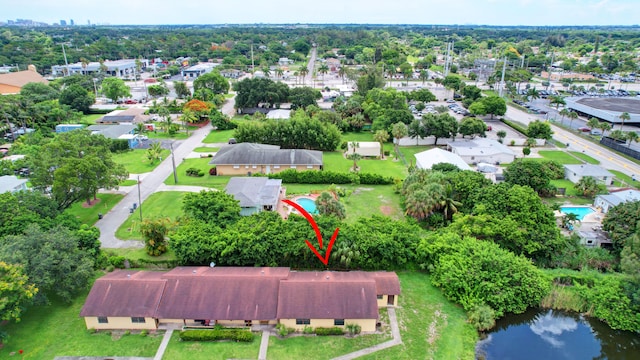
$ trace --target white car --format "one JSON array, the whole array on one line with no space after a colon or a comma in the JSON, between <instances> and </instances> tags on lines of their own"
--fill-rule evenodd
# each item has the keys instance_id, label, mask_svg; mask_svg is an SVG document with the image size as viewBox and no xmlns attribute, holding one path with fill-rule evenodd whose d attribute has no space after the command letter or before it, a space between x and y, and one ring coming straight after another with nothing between
<instances>
[{"instance_id":1,"label":"white car","mask_svg":"<svg viewBox=\"0 0 640 360\"><path fill-rule=\"evenodd\" d=\"M145 135L137 135L137 137L140 141L144 141L148 140L148 137Z\"/></svg>"}]
</instances>

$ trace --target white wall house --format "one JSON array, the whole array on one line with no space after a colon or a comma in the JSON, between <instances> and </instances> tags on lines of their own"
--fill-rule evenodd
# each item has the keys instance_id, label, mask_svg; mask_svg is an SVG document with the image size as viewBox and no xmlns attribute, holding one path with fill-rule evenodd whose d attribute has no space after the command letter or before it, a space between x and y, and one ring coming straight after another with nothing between
<instances>
[{"instance_id":1,"label":"white wall house","mask_svg":"<svg viewBox=\"0 0 640 360\"><path fill-rule=\"evenodd\" d=\"M364 157L376 157L380 156L380 142L356 142L358 146L355 149L355 153L357 153ZM351 154L354 153L354 142L349 141L348 144L348 149L347 154Z\"/></svg>"},{"instance_id":2,"label":"white wall house","mask_svg":"<svg viewBox=\"0 0 640 360\"><path fill-rule=\"evenodd\" d=\"M431 169L433 165L440 163L445 163L452 164L456 166L462 170L472 170L472 168L459 156L451 152L447 151L438 148L434 148L429 150L418 153L414 155L416 159L416 167L420 169Z\"/></svg>"},{"instance_id":3,"label":"white wall house","mask_svg":"<svg viewBox=\"0 0 640 360\"><path fill-rule=\"evenodd\" d=\"M505 164L513 162L515 158L515 152L505 145L494 140L483 138L476 138L474 139L460 140L447 143L447 149L453 153L458 155L468 164L488 163L491 164Z\"/></svg>"},{"instance_id":4,"label":"white wall house","mask_svg":"<svg viewBox=\"0 0 640 360\"><path fill-rule=\"evenodd\" d=\"M632 189L622 189L624 190L612 191L611 193L604 195L598 195L595 197L594 204L597 208L600 208L603 213L607 213L611 208L625 202L629 202L640 201L640 191Z\"/></svg>"},{"instance_id":5,"label":"white wall house","mask_svg":"<svg viewBox=\"0 0 640 360\"><path fill-rule=\"evenodd\" d=\"M588 164L580 164L578 165L564 165L565 175L565 179L569 180L574 183L578 182L584 177L589 176L594 178L598 184L603 184L607 186L612 185L613 181L614 175L607 170L598 165Z\"/></svg>"},{"instance_id":6,"label":"white wall house","mask_svg":"<svg viewBox=\"0 0 640 360\"><path fill-rule=\"evenodd\" d=\"M24 190L28 190L26 185L28 181L27 179L20 179L12 175L6 176L0 176L0 193L12 192L16 192Z\"/></svg>"}]
</instances>

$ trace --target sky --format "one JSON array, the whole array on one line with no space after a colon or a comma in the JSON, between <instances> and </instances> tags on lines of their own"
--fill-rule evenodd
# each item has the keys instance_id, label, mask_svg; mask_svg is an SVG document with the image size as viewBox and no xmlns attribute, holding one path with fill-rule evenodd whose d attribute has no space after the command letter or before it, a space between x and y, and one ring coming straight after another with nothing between
<instances>
[{"instance_id":1,"label":"sky","mask_svg":"<svg viewBox=\"0 0 640 360\"><path fill-rule=\"evenodd\" d=\"M330 0L311 1L305 0L116 0L97 1L77 0L24 0L20 1L8 1L2 7L1 21L20 19L29 19L50 24L73 19L76 25L97 24L126 25L183 24L288 24L305 23L312 24L335 23L377 24L448 24L471 25L528 25L532 26L575 25L635 25L640 23L640 0Z\"/></svg>"}]
</instances>

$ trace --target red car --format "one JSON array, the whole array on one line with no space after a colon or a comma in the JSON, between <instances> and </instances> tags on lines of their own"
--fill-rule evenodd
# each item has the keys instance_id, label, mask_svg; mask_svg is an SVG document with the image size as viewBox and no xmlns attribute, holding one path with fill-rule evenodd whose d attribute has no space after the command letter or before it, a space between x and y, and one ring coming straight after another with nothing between
<instances>
[{"instance_id":1,"label":"red car","mask_svg":"<svg viewBox=\"0 0 640 360\"><path fill-rule=\"evenodd\" d=\"M587 127L580 127L577 129L583 132L587 132L591 131L591 128Z\"/></svg>"},{"instance_id":2,"label":"red car","mask_svg":"<svg viewBox=\"0 0 640 360\"><path fill-rule=\"evenodd\" d=\"M136 100L132 99L128 99L123 103L128 104L136 104L139 102Z\"/></svg>"}]
</instances>

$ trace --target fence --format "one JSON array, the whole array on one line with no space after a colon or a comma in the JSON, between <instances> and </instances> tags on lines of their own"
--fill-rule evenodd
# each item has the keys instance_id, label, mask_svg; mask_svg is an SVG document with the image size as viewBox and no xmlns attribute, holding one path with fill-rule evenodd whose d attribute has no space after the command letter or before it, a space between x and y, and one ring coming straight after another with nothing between
<instances>
[{"instance_id":1,"label":"fence","mask_svg":"<svg viewBox=\"0 0 640 360\"><path fill-rule=\"evenodd\" d=\"M601 144L617 151L623 154L634 158L640 160L640 152L626 145L626 143L609 137L603 136L600 141Z\"/></svg>"}]
</instances>

